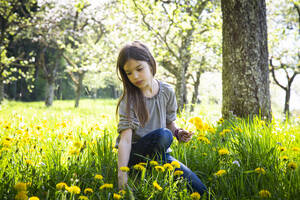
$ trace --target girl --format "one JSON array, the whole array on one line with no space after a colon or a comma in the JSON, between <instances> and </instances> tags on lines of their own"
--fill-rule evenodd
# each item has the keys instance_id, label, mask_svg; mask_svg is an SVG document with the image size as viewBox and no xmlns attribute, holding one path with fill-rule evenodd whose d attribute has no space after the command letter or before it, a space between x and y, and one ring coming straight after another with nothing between
<instances>
[{"instance_id":1,"label":"girl","mask_svg":"<svg viewBox=\"0 0 300 200\"><path fill-rule=\"evenodd\" d=\"M123 83L123 94L120 99L117 106L117 113L119 113L119 118L118 129L119 135L117 139L118 153L118 180L119 188L123 188L127 185L128 177L127 173L120 170L121 167L126 166L130 167L140 162L145 161L143 158L148 157L152 158L156 155L156 159L160 159L165 162L171 163L173 161L180 163L180 169L184 172L183 176L187 179L193 189L202 195L207 189L197 175L183 164L179 162L170 155L170 147L174 136L181 142L188 142L191 138L193 133L177 128L175 123L177 106L175 95L173 89L167 84L154 78L156 71L156 63L148 48L142 43L136 41L131 44L125 45L121 50L118 57L117 66L117 70L119 77Z\"/></svg>"}]
</instances>

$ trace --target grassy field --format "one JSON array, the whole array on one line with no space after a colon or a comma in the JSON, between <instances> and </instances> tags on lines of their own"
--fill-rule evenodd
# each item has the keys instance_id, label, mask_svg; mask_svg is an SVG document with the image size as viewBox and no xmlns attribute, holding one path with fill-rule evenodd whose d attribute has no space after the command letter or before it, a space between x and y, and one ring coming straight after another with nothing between
<instances>
[{"instance_id":1,"label":"grassy field","mask_svg":"<svg viewBox=\"0 0 300 200\"><path fill-rule=\"evenodd\" d=\"M131 173L129 184L131 190L119 191L117 185L117 151L114 146L117 134L116 129L115 110L116 100L82 100L78 109L73 109L74 101L55 101L53 107L47 109L42 102L27 103L13 102L4 102L0 108L0 199L102 199L199 199L198 194L187 189L187 184L174 170L175 164L170 166L152 162L143 163L130 169ZM250 124L246 120L236 119L225 121L219 120L220 115L218 107L201 105L196 108L196 112L192 114L185 113L178 116L177 124L181 127L195 131L195 135L189 143L179 143L175 141L171 146L173 155L192 169L201 179L209 189L209 193L204 195L201 199L289 199L293 200L300 197L300 117L291 119L289 123L284 122L280 119L274 119L270 124L255 118Z\"/></svg>"}]
</instances>

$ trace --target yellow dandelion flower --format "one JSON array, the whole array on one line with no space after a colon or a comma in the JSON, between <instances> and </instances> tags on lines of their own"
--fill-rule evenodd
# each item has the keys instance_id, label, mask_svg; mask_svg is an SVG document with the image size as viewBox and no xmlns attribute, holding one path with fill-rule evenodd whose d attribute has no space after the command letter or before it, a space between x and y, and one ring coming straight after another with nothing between
<instances>
[{"instance_id":1,"label":"yellow dandelion flower","mask_svg":"<svg viewBox=\"0 0 300 200\"><path fill-rule=\"evenodd\" d=\"M224 123L224 119L222 118L221 118L216 122L219 124L220 124Z\"/></svg>"},{"instance_id":2,"label":"yellow dandelion flower","mask_svg":"<svg viewBox=\"0 0 300 200\"><path fill-rule=\"evenodd\" d=\"M73 146L77 149L81 149L83 147L83 143L81 141L77 141L73 143Z\"/></svg>"},{"instance_id":3,"label":"yellow dandelion flower","mask_svg":"<svg viewBox=\"0 0 300 200\"><path fill-rule=\"evenodd\" d=\"M144 166L147 166L147 163L143 162L141 162L137 164Z\"/></svg>"},{"instance_id":4,"label":"yellow dandelion flower","mask_svg":"<svg viewBox=\"0 0 300 200\"><path fill-rule=\"evenodd\" d=\"M198 192L195 192L190 195L192 199L193 200L199 200L201 196Z\"/></svg>"},{"instance_id":5,"label":"yellow dandelion flower","mask_svg":"<svg viewBox=\"0 0 300 200\"><path fill-rule=\"evenodd\" d=\"M103 178L103 176L99 174L96 174L94 177L94 179L98 180L102 180Z\"/></svg>"},{"instance_id":6,"label":"yellow dandelion flower","mask_svg":"<svg viewBox=\"0 0 300 200\"><path fill-rule=\"evenodd\" d=\"M92 188L87 188L84 190L84 194L90 194L94 192Z\"/></svg>"},{"instance_id":7,"label":"yellow dandelion flower","mask_svg":"<svg viewBox=\"0 0 300 200\"><path fill-rule=\"evenodd\" d=\"M284 161L287 161L289 159L288 156L284 155L285 156L281 156L280 159Z\"/></svg>"},{"instance_id":8,"label":"yellow dandelion flower","mask_svg":"<svg viewBox=\"0 0 300 200\"><path fill-rule=\"evenodd\" d=\"M113 195L113 199L119 200L123 197L119 194L114 193Z\"/></svg>"},{"instance_id":9,"label":"yellow dandelion flower","mask_svg":"<svg viewBox=\"0 0 300 200\"><path fill-rule=\"evenodd\" d=\"M180 165L178 161L172 161L171 164L175 169L178 168L180 168Z\"/></svg>"},{"instance_id":10,"label":"yellow dandelion flower","mask_svg":"<svg viewBox=\"0 0 300 200\"><path fill-rule=\"evenodd\" d=\"M161 166L155 166L155 170L158 172L164 172L165 170L165 168Z\"/></svg>"},{"instance_id":11,"label":"yellow dandelion flower","mask_svg":"<svg viewBox=\"0 0 300 200\"><path fill-rule=\"evenodd\" d=\"M261 174L265 174L266 173L264 169L265 168L256 168L255 171L256 173Z\"/></svg>"},{"instance_id":12,"label":"yellow dandelion flower","mask_svg":"<svg viewBox=\"0 0 300 200\"><path fill-rule=\"evenodd\" d=\"M146 170L145 169L145 167L143 165L137 164L135 166L134 164L134 169L140 171Z\"/></svg>"},{"instance_id":13,"label":"yellow dandelion flower","mask_svg":"<svg viewBox=\"0 0 300 200\"><path fill-rule=\"evenodd\" d=\"M183 175L183 171L179 170L178 170L174 172L174 176L179 176Z\"/></svg>"},{"instance_id":14,"label":"yellow dandelion flower","mask_svg":"<svg viewBox=\"0 0 300 200\"><path fill-rule=\"evenodd\" d=\"M210 144L210 142L208 138L204 136L200 136L196 138L198 139L196 140L203 142L207 144Z\"/></svg>"},{"instance_id":15,"label":"yellow dandelion flower","mask_svg":"<svg viewBox=\"0 0 300 200\"><path fill-rule=\"evenodd\" d=\"M25 159L25 163L28 165L33 165L33 162L32 161L27 159L26 161Z\"/></svg>"},{"instance_id":16,"label":"yellow dandelion flower","mask_svg":"<svg viewBox=\"0 0 300 200\"><path fill-rule=\"evenodd\" d=\"M296 163L292 161L293 162L289 162L288 164L288 168L292 170L295 170L297 168L297 164Z\"/></svg>"},{"instance_id":17,"label":"yellow dandelion flower","mask_svg":"<svg viewBox=\"0 0 300 200\"><path fill-rule=\"evenodd\" d=\"M210 133L215 134L216 133L216 129L212 127L209 127L208 130Z\"/></svg>"},{"instance_id":18,"label":"yellow dandelion flower","mask_svg":"<svg viewBox=\"0 0 300 200\"><path fill-rule=\"evenodd\" d=\"M21 129L19 129L15 132L20 135L23 134L23 130Z\"/></svg>"},{"instance_id":19,"label":"yellow dandelion flower","mask_svg":"<svg viewBox=\"0 0 300 200\"><path fill-rule=\"evenodd\" d=\"M129 172L130 170L128 167L124 166L119 168L121 169L120 170L123 172Z\"/></svg>"},{"instance_id":20,"label":"yellow dandelion flower","mask_svg":"<svg viewBox=\"0 0 300 200\"><path fill-rule=\"evenodd\" d=\"M158 164L158 162L156 161L152 161L154 160L150 161L150 165L153 166L157 166Z\"/></svg>"},{"instance_id":21,"label":"yellow dandelion flower","mask_svg":"<svg viewBox=\"0 0 300 200\"><path fill-rule=\"evenodd\" d=\"M25 191L19 191L15 197L15 200L28 200L27 192Z\"/></svg>"},{"instance_id":22,"label":"yellow dandelion flower","mask_svg":"<svg viewBox=\"0 0 300 200\"><path fill-rule=\"evenodd\" d=\"M262 190L259 192L259 196L262 198L270 198L271 197L271 193L267 190Z\"/></svg>"},{"instance_id":23,"label":"yellow dandelion flower","mask_svg":"<svg viewBox=\"0 0 300 200\"><path fill-rule=\"evenodd\" d=\"M57 190L62 190L66 188L67 187L68 187L66 183L62 182L61 182L57 184L56 187Z\"/></svg>"},{"instance_id":24,"label":"yellow dandelion flower","mask_svg":"<svg viewBox=\"0 0 300 200\"><path fill-rule=\"evenodd\" d=\"M292 151L299 152L300 150L300 148L298 147L294 147L293 146Z\"/></svg>"},{"instance_id":25,"label":"yellow dandelion flower","mask_svg":"<svg viewBox=\"0 0 300 200\"><path fill-rule=\"evenodd\" d=\"M66 187L66 190L71 193L74 194L80 194L80 190L81 191L79 187L77 186L69 186L71 187Z\"/></svg>"},{"instance_id":26,"label":"yellow dandelion flower","mask_svg":"<svg viewBox=\"0 0 300 200\"><path fill-rule=\"evenodd\" d=\"M189 118L189 122L195 126L197 130L202 130L204 128L204 124L200 117L194 117L190 119Z\"/></svg>"},{"instance_id":27,"label":"yellow dandelion flower","mask_svg":"<svg viewBox=\"0 0 300 200\"><path fill-rule=\"evenodd\" d=\"M101 185L99 189L101 190L106 189L112 189L113 188L113 184L106 184L108 183L102 185L102 187Z\"/></svg>"},{"instance_id":28,"label":"yellow dandelion flower","mask_svg":"<svg viewBox=\"0 0 300 200\"><path fill-rule=\"evenodd\" d=\"M162 187L156 182L158 181L154 181L153 184L154 188L160 191L162 191Z\"/></svg>"},{"instance_id":29,"label":"yellow dandelion flower","mask_svg":"<svg viewBox=\"0 0 300 200\"><path fill-rule=\"evenodd\" d=\"M122 189L122 190L119 191L119 195L120 193L123 197L126 193L126 191Z\"/></svg>"},{"instance_id":30,"label":"yellow dandelion flower","mask_svg":"<svg viewBox=\"0 0 300 200\"><path fill-rule=\"evenodd\" d=\"M169 163L167 163L162 166L169 171L172 171L174 169L172 165Z\"/></svg>"},{"instance_id":31,"label":"yellow dandelion flower","mask_svg":"<svg viewBox=\"0 0 300 200\"><path fill-rule=\"evenodd\" d=\"M80 195L78 199L81 200L88 200L88 197L86 196L81 195L81 197Z\"/></svg>"},{"instance_id":32,"label":"yellow dandelion flower","mask_svg":"<svg viewBox=\"0 0 300 200\"><path fill-rule=\"evenodd\" d=\"M286 151L286 147L279 147L279 149L281 152Z\"/></svg>"},{"instance_id":33,"label":"yellow dandelion flower","mask_svg":"<svg viewBox=\"0 0 300 200\"><path fill-rule=\"evenodd\" d=\"M39 200L39 198L35 196L33 196L28 199L30 200Z\"/></svg>"},{"instance_id":34,"label":"yellow dandelion flower","mask_svg":"<svg viewBox=\"0 0 300 200\"><path fill-rule=\"evenodd\" d=\"M214 174L215 176L219 177L225 175L227 173L226 170L220 170Z\"/></svg>"},{"instance_id":35,"label":"yellow dandelion flower","mask_svg":"<svg viewBox=\"0 0 300 200\"><path fill-rule=\"evenodd\" d=\"M225 148L223 148L218 151L219 155L222 155L220 156L224 155L228 155L229 153L229 151Z\"/></svg>"},{"instance_id":36,"label":"yellow dandelion flower","mask_svg":"<svg viewBox=\"0 0 300 200\"><path fill-rule=\"evenodd\" d=\"M26 191L27 189L27 184L23 182L18 182L14 187L18 192L22 191Z\"/></svg>"}]
</instances>

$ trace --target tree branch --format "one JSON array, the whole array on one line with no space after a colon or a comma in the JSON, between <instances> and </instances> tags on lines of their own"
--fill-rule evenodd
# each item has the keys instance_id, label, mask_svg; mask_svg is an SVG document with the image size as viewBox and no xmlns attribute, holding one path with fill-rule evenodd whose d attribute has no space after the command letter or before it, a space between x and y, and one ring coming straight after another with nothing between
<instances>
[{"instance_id":1,"label":"tree branch","mask_svg":"<svg viewBox=\"0 0 300 200\"><path fill-rule=\"evenodd\" d=\"M275 66L274 68L272 61L272 57L270 60L270 63L272 76L276 84L282 88L282 89L287 90L287 88L281 85L278 81L275 75L275 71L274 73L275 69Z\"/></svg>"}]
</instances>

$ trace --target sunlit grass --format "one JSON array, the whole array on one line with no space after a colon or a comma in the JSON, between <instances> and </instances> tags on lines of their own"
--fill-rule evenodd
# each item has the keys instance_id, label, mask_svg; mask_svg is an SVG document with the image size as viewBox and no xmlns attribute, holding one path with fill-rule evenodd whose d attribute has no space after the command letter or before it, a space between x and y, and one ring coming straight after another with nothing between
<instances>
[{"instance_id":1,"label":"sunlit grass","mask_svg":"<svg viewBox=\"0 0 300 200\"><path fill-rule=\"evenodd\" d=\"M14 102L5 102L0 108L0 199L27 199L34 196L45 199L132 199L133 195L137 199L197 199L198 195L189 190L186 182L175 173L173 169L165 167L160 163L156 163L164 169L159 170L155 163L150 160L141 167L134 167L130 169L129 190L119 192L117 185L117 151L114 147L117 134L116 129L115 112L116 100L81 100L79 108L74 108L74 101L55 101L52 107L46 108L43 102L26 103ZM193 140L186 144L175 141L172 146L172 154L196 173L209 189L209 194L205 194L203 199L257 199L261 198L282 199L295 199L299 196L300 186L300 117L284 122L280 119L274 119L271 123L267 123L257 118L250 122L246 120L236 119L229 121L218 120L219 117L215 109L209 117L210 110L218 107L198 106L192 115L185 113L178 116L177 125L195 132ZM191 120L194 115L199 117Z\"/></svg>"}]
</instances>

